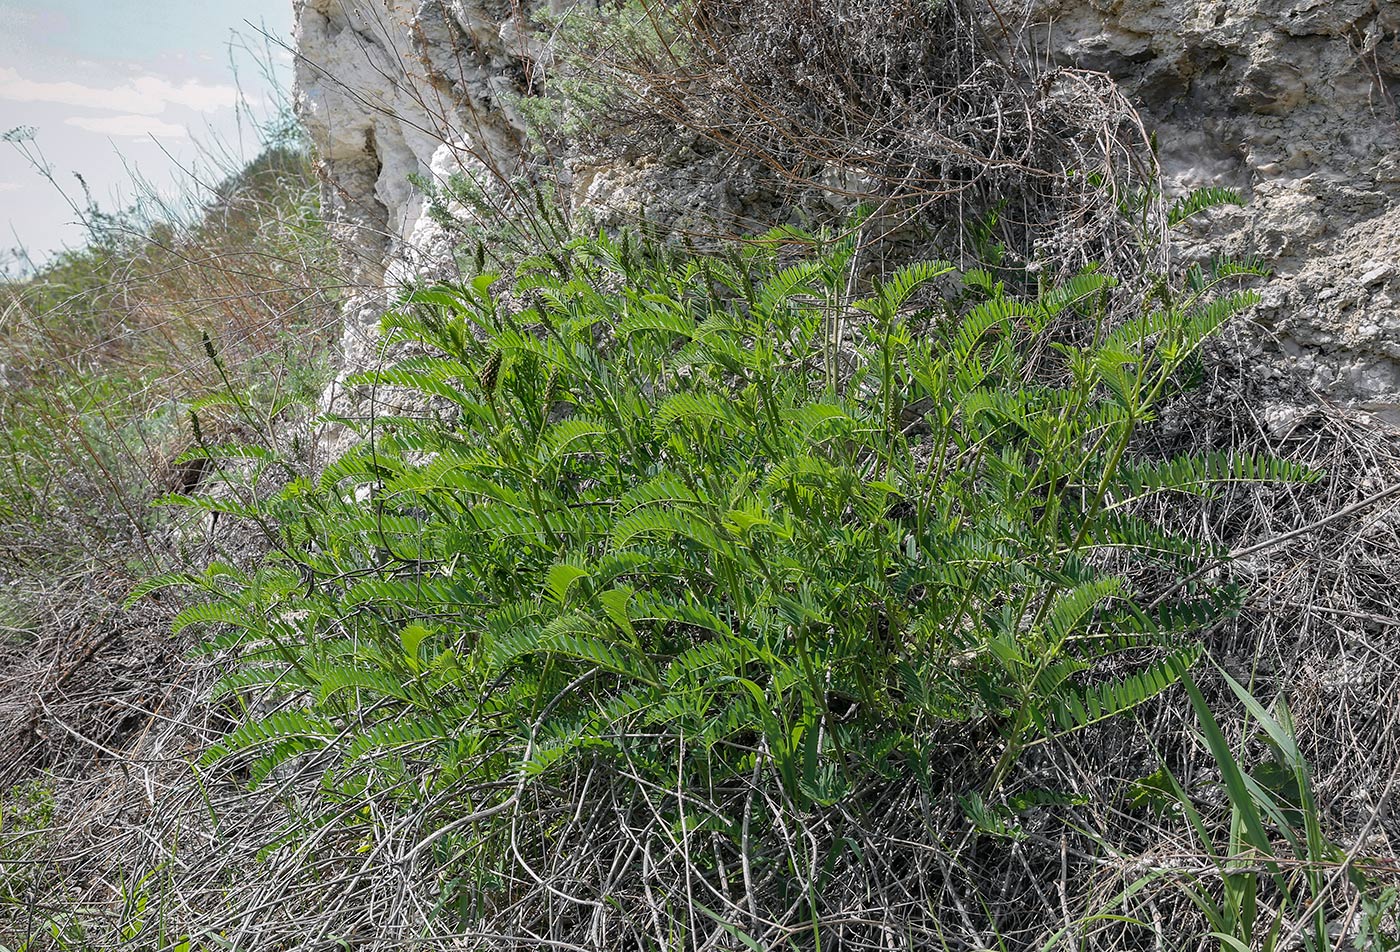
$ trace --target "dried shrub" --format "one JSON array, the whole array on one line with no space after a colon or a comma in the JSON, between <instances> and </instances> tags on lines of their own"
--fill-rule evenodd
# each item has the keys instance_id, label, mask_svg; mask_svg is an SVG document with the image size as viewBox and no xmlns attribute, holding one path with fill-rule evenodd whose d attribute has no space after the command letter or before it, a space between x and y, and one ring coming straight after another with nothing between
<instances>
[{"instance_id":1,"label":"dried shrub","mask_svg":"<svg viewBox=\"0 0 1400 952\"><path fill-rule=\"evenodd\" d=\"M941 253L956 252L963 262L1010 264L1061 279L1094 260L1122 278L1165 269L1164 210L1156 191L1158 175L1150 144L1136 111L1107 76L1072 69L1035 70L1028 58L1010 55L1007 37L988 34L988 10L965 0L758 0L637 0L591 13L574 8L550 24L559 51L552 81L562 99L567 129L596 155L665 154L687 139L764 169L789 200L819 206L817 199L872 203L880 209L876 231L887 236L916 231Z\"/></svg>"}]
</instances>

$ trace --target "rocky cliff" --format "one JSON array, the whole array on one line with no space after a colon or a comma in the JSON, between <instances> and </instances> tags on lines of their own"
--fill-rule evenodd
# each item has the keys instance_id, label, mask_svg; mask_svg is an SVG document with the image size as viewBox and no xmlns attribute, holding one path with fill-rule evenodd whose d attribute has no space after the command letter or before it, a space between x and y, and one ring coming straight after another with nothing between
<instances>
[{"instance_id":1,"label":"rocky cliff","mask_svg":"<svg viewBox=\"0 0 1400 952\"><path fill-rule=\"evenodd\" d=\"M1274 426L1286 427L1298 408L1317 401L1342 403L1400 423L1400 130L1395 97L1400 94L1400 2L1380 0L1037 0L1025 6L979 0L973 5L989 40L1035 73L1065 65L1106 74L1119 84L1155 134L1162 170L1171 189L1220 184L1242 190L1250 203L1217 219L1213 234L1225 233L1226 251L1264 255L1279 271L1255 317L1259 330L1247 345L1254 374L1274 381L1279 404L1267 409ZM457 175L486 190L506 188L528 172L529 104L555 63L550 27L569 4L559 0L527 5L488 0L298 0L297 105L320 150L328 206L341 227L343 246L366 286L381 286L403 270L430 270L451 256L441 229L426 211L421 185ZM572 209L613 209L674 222L692 214L740 220L765 194L761 170L684 150L679 155L589 161L575 155L556 166ZM362 363L380 299L370 295L347 331L348 361ZM851 16L877 15L876 2L850 0Z\"/></svg>"},{"instance_id":2,"label":"rocky cliff","mask_svg":"<svg viewBox=\"0 0 1400 952\"><path fill-rule=\"evenodd\" d=\"M1043 5L1034 12L1035 32L1056 60L1107 72L1127 89L1157 133L1162 164L1169 181L1182 186L1221 184L1242 189L1251 201L1230 219L1230 249L1264 255L1279 271L1255 317L1269 333L1265 343L1274 374L1294 370L1319 399L1349 402L1395 423L1400 413L1400 195L1400 134L1395 95L1400 89L1400 5L1390 0L1095 0L1087 4L1071 0Z\"/></svg>"}]
</instances>

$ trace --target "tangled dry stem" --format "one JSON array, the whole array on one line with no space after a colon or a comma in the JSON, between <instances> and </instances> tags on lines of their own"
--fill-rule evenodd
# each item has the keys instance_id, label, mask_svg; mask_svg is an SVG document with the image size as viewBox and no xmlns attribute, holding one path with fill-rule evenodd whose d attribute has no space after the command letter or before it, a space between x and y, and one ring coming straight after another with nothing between
<instances>
[{"instance_id":1,"label":"tangled dry stem","mask_svg":"<svg viewBox=\"0 0 1400 952\"><path fill-rule=\"evenodd\" d=\"M726 156L767 170L786 203L813 206L813 196L878 207L876 238L917 234L941 253L957 247L962 263L976 263L985 250L971 246L969 225L995 211L1012 263L1061 277L1092 261L1123 277L1166 268L1161 201L1150 199L1138 222L1126 222L1120 209L1129 195L1151 192L1160 180L1151 144L1136 110L1108 76L1078 69L1036 69L1034 56L1019 55L1023 41L979 5L959 0L820 0L816 3L645 0L634 10L577 25L561 42L574 47L569 63L608 90L608 114L589 116L587 145L599 155L664 154L677 142L697 137ZM1156 238L1148 249L1141 242L1143 224Z\"/></svg>"}]
</instances>

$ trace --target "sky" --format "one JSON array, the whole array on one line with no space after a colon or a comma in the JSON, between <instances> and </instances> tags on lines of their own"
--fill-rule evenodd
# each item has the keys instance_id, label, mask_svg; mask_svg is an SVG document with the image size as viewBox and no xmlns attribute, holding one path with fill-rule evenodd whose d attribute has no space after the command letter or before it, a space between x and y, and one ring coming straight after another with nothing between
<instances>
[{"instance_id":1,"label":"sky","mask_svg":"<svg viewBox=\"0 0 1400 952\"><path fill-rule=\"evenodd\" d=\"M289 43L292 25L292 0L0 0L0 137L0 236L0 249L22 248L39 263L61 248L81 246L84 232L64 192L82 205L81 175L99 207L111 211L128 205L141 190L132 183L139 179L169 196L190 192L190 175L257 154L257 140L250 117L266 117L276 104L275 85L289 85L291 56L262 34ZM35 169L35 162L47 166L58 188Z\"/></svg>"}]
</instances>

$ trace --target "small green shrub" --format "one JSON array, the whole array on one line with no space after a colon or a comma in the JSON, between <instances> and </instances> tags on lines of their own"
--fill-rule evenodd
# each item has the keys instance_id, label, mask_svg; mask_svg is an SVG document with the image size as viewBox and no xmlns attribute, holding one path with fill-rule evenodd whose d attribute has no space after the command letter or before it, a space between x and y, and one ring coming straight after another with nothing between
<instances>
[{"instance_id":1,"label":"small green shrub","mask_svg":"<svg viewBox=\"0 0 1400 952\"><path fill-rule=\"evenodd\" d=\"M193 585L205 594L176 623L211 627L210 650L237 648L239 661L219 690L239 698L279 699L269 714L248 717L205 758L250 760L254 783L301 754L327 766L325 793L429 803L453 829L506 813L529 786L583 764L616 764L645 788L703 790L710 803L756 783L798 812L858 801L873 783L944 783L950 744L1000 736L1004 753L980 761L979 785L995 791L1026 746L1127 712L1178 680L1200 651L1197 631L1234 607L1239 593L1199 571L1222 556L1150 519L1142 502L1163 493L1207 495L1224 483L1310 478L1303 469L1271 458L1201 454L1156 461L1134 453L1135 436L1172 394L1201 344L1254 299L1234 265L1155 292L1132 321L1108 324L1114 281L1090 268L1064 284L1017 297L991 274L927 261L894 272L851 301L853 245L780 231L711 257L635 246L627 239L577 241L522 266L506 298L494 276L412 294L383 321L399 362L357 381L396 407L415 393L422 412L381 413L360 426L363 442L314 479L295 479L273 495L250 491L287 471L266 447L206 447L195 455L246 459L253 475L237 491L167 500L258 522L278 550L252 573L224 564L147 583ZM737 814L673 818L737 841Z\"/></svg>"}]
</instances>

